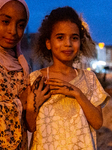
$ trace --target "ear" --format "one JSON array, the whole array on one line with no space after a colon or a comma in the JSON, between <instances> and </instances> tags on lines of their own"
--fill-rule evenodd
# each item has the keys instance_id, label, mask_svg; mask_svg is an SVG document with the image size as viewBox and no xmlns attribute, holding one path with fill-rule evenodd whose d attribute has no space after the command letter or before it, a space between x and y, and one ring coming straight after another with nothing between
<instances>
[{"instance_id":1,"label":"ear","mask_svg":"<svg viewBox=\"0 0 112 150\"><path fill-rule=\"evenodd\" d=\"M46 42L46 46L48 50L51 50L51 44L49 39L47 39Z\"/></svg>"}]
</instances>

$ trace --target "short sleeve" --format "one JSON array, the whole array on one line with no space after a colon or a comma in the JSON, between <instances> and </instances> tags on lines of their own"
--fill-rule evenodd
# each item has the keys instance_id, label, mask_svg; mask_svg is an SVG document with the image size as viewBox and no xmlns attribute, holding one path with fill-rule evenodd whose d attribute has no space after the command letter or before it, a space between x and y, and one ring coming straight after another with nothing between
<instances>
[{"instance_id":1,"label":"short sleeve","mask_svg":"<svg viewBox=\"0 0 112 150\"><path fill-rule=\"evenodd\" d=\"M36 79L41 73L41 72L37 70L31 73L30 74L30 83L32 86L33 83Z\"/></svg>"},{"instance_id":2,"label":"short sleeve","mask_svg":"<svg viewBox=\"0 0 112 150\"><path fill-rule=\"evenodd\" d=\"M91 101L92 104L96 107L100 105L101 105L102 109L103 108L110 98L110 95L104 91L103 87L102 86L94 73L92 73L93 75L93 94L90 101Z\"/></svg>"}]
</instances>

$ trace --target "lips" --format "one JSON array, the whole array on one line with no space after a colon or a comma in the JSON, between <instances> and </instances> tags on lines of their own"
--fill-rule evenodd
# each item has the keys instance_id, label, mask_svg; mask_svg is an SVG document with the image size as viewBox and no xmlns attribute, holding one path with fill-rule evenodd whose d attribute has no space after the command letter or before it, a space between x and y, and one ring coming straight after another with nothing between
<instances>
[{"instance_id":1,"label":"lips","mask_svg":"<svg viewBox=\"0 0 112 150\"><path fill-rule=\"evenodd\" d=\"M15 39L5 38L5 41L10 44L12 44L16 42L16 40Z\"/></svg>"},{"instance_id":2,"label":"lips","mask_svg":"<svg viewBox=\"0 0 112 150\"><path fill-rule=\"evenodd\" d=\"M62 51L62 52L67 55L70 55L74 52L71 50L66 50Z\"/></svg>"}]
</instances>

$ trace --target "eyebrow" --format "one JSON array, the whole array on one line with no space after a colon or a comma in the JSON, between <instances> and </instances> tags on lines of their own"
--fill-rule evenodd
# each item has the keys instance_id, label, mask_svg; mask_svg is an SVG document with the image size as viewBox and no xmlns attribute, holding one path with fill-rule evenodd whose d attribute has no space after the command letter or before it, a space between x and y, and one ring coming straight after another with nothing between
<instances>
[{"instance_id":1,"label":"eyebrow","mask_svg":"<svg viewBox=\"0 0 112 150\"><path fill-rule=\"evenodd\" d=\"M75 36L81 36L79 34L75 33L71 34ZM64 35L64 33L57 33L56 36L60 35Z\"/></svg>"},{"instance_id":2,"label":"eyebrow","mask_svg":"<svg viewBox=\"0 0 112 150\"><path fill-rule=\"evenodd\" d=\"M8 18L10 19L12 18L8 15L4 14L0 14L0 16L3 16ZM20 21L25 21L26 23L27 19L20 19Z\"/></svg>"},{"instance_id":3,"label":"eyebrow","mask_svg":"<svg viewBox=\"0 0 112 150\"><path fill-rule=\"evenodd\" d=\"M8 18L12 18L11 17L5 14L0 14L0 16L4 16Z\"/></svg>"}]
</instances>

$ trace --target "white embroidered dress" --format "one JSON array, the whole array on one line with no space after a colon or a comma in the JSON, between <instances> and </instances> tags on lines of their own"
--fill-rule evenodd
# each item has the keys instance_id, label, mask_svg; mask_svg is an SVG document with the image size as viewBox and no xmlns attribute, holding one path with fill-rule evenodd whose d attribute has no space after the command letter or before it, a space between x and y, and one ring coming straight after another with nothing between
<instances>
[{"instance_id":1,"label":"white embroidered dress","mask_svg":"<svg viewBox=\"0 0 112 150\"><path fill-rule=\"evenodd\" d=\"M36 130L34 134L33 141L33 143L31 147L31 150L95 150L96 148L96 133L95 131L88 123L82 109L78 103L76 99L68 97L64 95L60 94L55 94L57 95L52 95L42 106L39 111L36 121ZM99 104L103 107L105 103L108 99L109 98L108 94L104 91L98 80L93 72L85 70L78 70L78 76L71 81L69 82L72 84L81 89L81 90L96 108ZM31 73L31 85L37 77L42 72L38 71L34 71L36 72Z\"/></svg>"}]
</instances>

